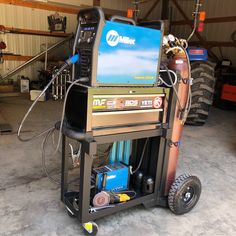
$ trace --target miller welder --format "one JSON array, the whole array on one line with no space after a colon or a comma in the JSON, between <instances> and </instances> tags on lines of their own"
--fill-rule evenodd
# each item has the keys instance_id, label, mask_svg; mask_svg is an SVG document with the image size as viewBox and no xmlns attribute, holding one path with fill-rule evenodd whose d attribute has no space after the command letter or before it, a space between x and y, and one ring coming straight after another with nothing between
<instances>
[{"instance_id":1,"label":"miller welder","mask_svg":"<svg viewBox=\"0 0 236 236\"><path fill-rule=\"evenodd\" d=\"M85 79L86 82L78 84L72 87L67 99L66 114L67 122L73 127L81 129L87 132L93 132L94 135L113 133L117 133L119 128L123 132L134 130L134 126L146 127L152 125L155 129L155 125L159 122L160 111L163 111L164 100L166 91L154 88L157 82L159 68L162 39L162 29L158 30L134 26L133 20L116 16L111 18L111 21L105 21L103 12L99 9L93 9L88 11L84 10L78 16L79 22L74 45L74 51L80 55L80 59L74 66L74 79ZM135 85L135 89L126 88ZM82 85L90 85L86 88ZM149 86L153 88L143 88Z\"/></svg>"},{"instance_id":2,"label":"miller welder","mask_svg":"<svg viewBox=\"0 0 236 236\"><path fill-rule=\"evenodd\" d=\"M178 145L171 139L177 136L172 132L173 126L178 127L183 126L179 119L181 112L185 111L186 98L179 100L178 93L174 94L178 82L175 74L175 83L169 70L165 70L172 86L160 86L161 81L166 84L160 74L160 67L163 32L163 23L159 21L159 27L136 26L134 21L123 17L115 16L106 22L103 11L99 8L82 9L78 16L78 25L73 48L73 54L79 54L79 60L72 66L72 81L67 83L67 92L65 100L65 119L61 124L63 135L61 198L67 208L69 215L78 217L84 228L86 234L93 235L97 234L97 225L91 221L98 218L135 205L142 204L147 207L158 205L167 206L168 193L173 176L173 159L168 167L169 158L177 157L177 151L171 152L171 148L178 150ZM70 189L67 179L69 172L67 159L68 139L74 139L80 142L82 147L80 161L80 189ZM184 188L185 203L178 209L173 206L175 198L169 200L170 209L177 214L181 214L191 210L199 198L201 186L199 180L193 180L192 176L185 176L183 184L190 180L192 181L191 191ZM106 144L106 158L95 167L94 163L102 146ZM189 85L180 83L180 90L186 94ZM172 189L171 195L179 189ZM191 206L187 204L192 201ZM170 167L172 170L168 173Z\"/></svg>"}]
</instances>

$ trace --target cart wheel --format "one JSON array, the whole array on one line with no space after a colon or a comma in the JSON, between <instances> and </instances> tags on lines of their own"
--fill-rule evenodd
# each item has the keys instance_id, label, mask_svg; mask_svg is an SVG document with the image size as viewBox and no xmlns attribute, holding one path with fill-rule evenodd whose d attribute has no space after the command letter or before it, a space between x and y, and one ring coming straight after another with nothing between
<instances>
[{"instance_id":1,"label":"cart wheel","mask_svg":"<svg viewBox=\"0 0 236 236\"><path fill-rule=\"evenodd\" d=\"M183 174L176 179L172 185L169 192L168 201L169 207L174 214L180 215L188 212L194 208L198 201L201 193L201 183L198 177L190 175L191 174Z\"/></svg>"},{"instance_id":2,"label":"cart wheel","mask_svg":"<svg viewBox=\"0 0 236 236\"><path fill-rule=\"evenodd\" d=\"M89 223L85 223L81 226L83 226L83 230L85 235L90 235L95 236L97 234L98 230L98 225L94 222L87 222Z\"/></svg>"},{"instance_id":3,"label":"cart wheel","mask_svg":"<svg viewBox=\"0 0 236 236\"><path fill-rule=\"evenodd\" d=\"M66 206L67 213L71 218L75 218L77 216L67 207Z\"/></svg>"}]
</instances>

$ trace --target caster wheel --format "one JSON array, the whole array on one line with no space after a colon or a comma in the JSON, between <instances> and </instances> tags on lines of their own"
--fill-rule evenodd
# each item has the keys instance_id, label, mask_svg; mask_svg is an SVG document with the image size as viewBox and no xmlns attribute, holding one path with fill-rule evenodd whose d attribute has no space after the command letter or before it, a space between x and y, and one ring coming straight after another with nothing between
<instances>
[{"instance_id":1,"label":"caster wheel","mask_svg":"<svg viewBox=\"0 0 236 236\"><path fill-rule=\"evenodd\" d=\"M83 230L85 235L90 235L95 236L97 234L98 230L98 225L94 222L87 222L89 223L84 223L83 226Z\"/></svg>"},{"instance_id":2,"label":"caster wheel","mask_svg":"<svg viewBox=\"0 0 236 236\"><path fill-rule=\"evenodd\" d=\"M76 218L76 215L67 207L66 206L67 214L72 218Z\"/></svg>"},{"instance_id":3,"label":"caster wheel","mask_svg":"<svg viewBox=\"0 0 236 236\"><path fill-rule=\"evenodd\" d=\"M175 214L179 215L184 214L192 210L197 203L199 199L201 192L201 183L198 177L190 175L191 174L183 174L176 179L172 185L169 192L168 198L168 202L170 210Z\"/></svg>"}]
</instances>

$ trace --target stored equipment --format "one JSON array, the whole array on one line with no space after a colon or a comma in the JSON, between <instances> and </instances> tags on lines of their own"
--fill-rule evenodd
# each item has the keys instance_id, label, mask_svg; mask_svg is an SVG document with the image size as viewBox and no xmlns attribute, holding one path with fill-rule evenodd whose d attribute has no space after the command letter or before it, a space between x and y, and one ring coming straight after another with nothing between
<instances>
[{"instance_id":1,"label":"stored equipment","mask_svg":"<svg viewBox=\"0 0 236 236\"><path fill-rule=\"evenodd\" d=\"M110 192L102 191L100 192L94 196L93 201L93 206L98 208L108 206L111 204L117 203L126 202L132 199L136 196L136 193L133 191L126 191L118 193L113 192L109 191Z\"/></svg>"},{"instance_id":2,"label":"stored equipment","mask_svg":"<svg viewBox=\"0 0 236 236\"><path fill-rule=\"evenodd\" d=\"M97 191L102 191L100 190L109 191L118 192L122 190L126 190L128 189L129 179L129 168L125 165L121 163L115 163L117 164L113 164L100 167L96 168L93 169L93 173L95 176L95 187Z\"/></svg>"},{"instance_id":3,"label":"stored equipment","mask_svg":"<svg viewBox=\"0 0 236 236\"><path fill-rule=\"evenodd\" d=\"M66 28L67 18L62 16L60 16L56 11L56 13L49 16L48 17L48 23L50 32L59 31L64 31L65 34Z\"/></svg>"}]
</instances>

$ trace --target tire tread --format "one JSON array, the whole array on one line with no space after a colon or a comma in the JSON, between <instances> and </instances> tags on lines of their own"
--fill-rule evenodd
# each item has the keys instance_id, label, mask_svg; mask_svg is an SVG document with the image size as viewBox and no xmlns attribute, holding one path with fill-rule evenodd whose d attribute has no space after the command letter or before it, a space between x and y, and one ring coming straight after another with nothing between
<instances>
[{"instance_id":1,"label":"tire tread","mask_svg":"<svg viewBox=\"0 0 236 236\"><path fill-rule=\"evenodd\" d=\"M192 102L190 111L187 119L186 124L193 125L203 125L206 121L207 120L210 108L213 102L213 98L215 89L215 80L216 80L214 76L214 64L208 61L204 61L206 62L195 62L191 63L192 71L193 82L192 89Z\"/></svg>"}]
</instances>

